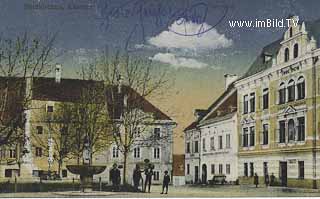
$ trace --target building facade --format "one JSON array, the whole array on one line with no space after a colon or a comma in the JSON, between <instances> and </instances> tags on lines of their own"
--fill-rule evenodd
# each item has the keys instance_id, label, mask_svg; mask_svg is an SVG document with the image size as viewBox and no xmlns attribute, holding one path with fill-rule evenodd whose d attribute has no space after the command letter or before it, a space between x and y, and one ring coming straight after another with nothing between
<instances>
[{"instance_id":1,"label":"building facade","mask_svg":"<svg viewBox=\"0 0 320 199\"><path fill-rule=\"evenodd\" d=\"M264 176L273 174L276 178L275 185L302 187L314 187L315 183L319 183L318 172L320 168L319 164L320 158L315 154L319 152L319 96L320 92L319 87L319 60L320 50L318 45L320 33L316 30L320 23L316 22L301 22L296 26L292 23L285 32L282 38L263 48L262 53L258 56L244 76L235 82L235 86L238 91L238 126L239 156L238 169L241 183L253 183L253 177L256 172L260 178L260 182L264 182ZM292 20L297 19L292 16Z\"/></svg>"}]
</instances>

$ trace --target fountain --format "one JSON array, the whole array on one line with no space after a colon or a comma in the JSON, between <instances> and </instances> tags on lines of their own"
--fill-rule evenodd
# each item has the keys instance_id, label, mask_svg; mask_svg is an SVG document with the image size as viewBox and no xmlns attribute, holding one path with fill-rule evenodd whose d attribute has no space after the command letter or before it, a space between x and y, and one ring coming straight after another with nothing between
<instances>
[{"instance_id":1,"label":"fountain","mask_svg":"<svg viewBox=\"0 0 320 199\"><path fill-rule=\"evenodd\" d=\"M81 191L84 193L92 192L93 191L92 186L93 188L93 176L102 173L106 168L106 166L104 166L90 165L91 161L90 143L87 135L84 140L83 162L83 165L68 165L66 166L69 171L74 174L80 175L81 187Z\"/></svg>"}]
</instances>

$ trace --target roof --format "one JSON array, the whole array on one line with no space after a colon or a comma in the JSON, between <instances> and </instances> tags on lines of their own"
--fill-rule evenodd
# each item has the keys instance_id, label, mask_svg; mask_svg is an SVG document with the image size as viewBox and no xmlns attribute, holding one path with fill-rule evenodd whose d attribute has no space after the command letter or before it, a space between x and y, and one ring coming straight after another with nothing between
<instances>
[{"instance_id":1,"label":"roof","mask_svg":"<svg viewBox=\"0 0 320 199\"><path fill-rule=\"evenodd\" d=\"M184 176L185 174L185 170L184 172L185 168L184 169L185 161L185 155L181 154L174 154L173 157L173 176Z\"/></svg>"},{"instance_id":2,"label":"roof","mask_svg":"<svg viewBox=\"0 0 320 199\"><path fill-rule=\"evenodd\" d=\"M126 94L128 97L128 107L130 105L140 109L147 113L152 113L157 120L172 120L172 119L152 104L133 89L122 84L121 93L119 94L117 85L105 87L104 82L100 81L89 80L71 79L61 79L60 83L55 83L55 78L39 77L34 77L32 83L32 100L50 101L71 102L76 102L80 99L83 92L88 90L92 88L106 88L106 96L108 107L108 111L112 114L112 118L119 118L124 106L123 107L125 96ZM114 95L114 98L109 97Z\"/></svg>"},{"instance_id":3,"label":"roof","mask_svg":"<svg viewBox=\"0 0 320 199\"><path fill-rule=\"evenodd\" d=\"M191 124L184 129L184 131L188 131L196 128L198 124L198 120L191 123Z\"/></svg>"},{"instance_id":4,"label":"roof","mask_svg":"<svg viewBox=\"0 0 320 199\"><path fill-rule=\"evenodd\" d=\"M282 36L281 38L267 45L263 48L261 52L256 58L247 71L240 79L243 79L252 75L256 74L269 68L272 66L272 59L266 62L264 62L264 55L267 54L271 55L272 57L276 57L281 46L280 42L284 39L283 38ZM320 19L319 19L315 21L306 21L305 24L306 30L308 33L310 39L312 35L313 36L317 42L317 46L320 46Z\"/></svg>"}]
</instances>

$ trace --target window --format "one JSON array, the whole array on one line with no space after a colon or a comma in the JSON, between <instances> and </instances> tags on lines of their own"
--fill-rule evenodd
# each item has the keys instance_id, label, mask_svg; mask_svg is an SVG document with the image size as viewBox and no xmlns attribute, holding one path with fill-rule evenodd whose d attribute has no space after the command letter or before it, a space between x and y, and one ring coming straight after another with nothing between
<instances>
[{"instance_id":1,"label":"window","mask_svg":"<svg viewBox=\"0 0 320 199\"><path fill-rule=\"evenodd\" d=\"M297 140L300 141L304 141L305 139L305 118L303 117L299 117L298 119L297 117L298 123L298 129L297 127L298 133Z\"/></svg>"},{"instance_id":2,"label":"window","mask_svg":"<svg viewBox=\"0 0 320 199\"><path fill-rule=\"evenodd\" d=\"M213 174L214 176L215 172L215 165L213 164L211 164L211 174Z\"/></svg>"},{"instance_id":3,"label":"window","mask_svg":"<svg viewBox=\"0 0 320 199\"><path fill-rule=\"evenodd\" d=\"M248 177L248 163L244 163L244 176Z\"/></svg>"},{"instance_id":4,"label":"window","mask_svg":"<svg viewBox=\"0 0 320 199\"><path fill-rule=\"evenodd\" d=\"M134 158L140 158L140 149L141 148L138 147L134 148L133 154L134 156Z\"/></svg>"},{"instance_id":5,"label":"window","mask_svg":"<svg viewBox=\"0 0 320 199\"><path fill-rule=\"evenodd\" d=\"M305 97L305 81L303 77L299 77L297 83L297 93L298 91L297 95L298 94L297 98L300 99L304 99Z\"/></svg>"},{"instance_id":6,"label":"window","mask_svg":"<svg viewBox=\"0 0 320 199\"><path fill-rule=\"evenodd\" d=\"M280 121L279 124L279 129L280 127L279 132L279 142L281 143L285 143L285 138L286 140L285 135L285 121Z\"/></svg>"},{"instance_id":7,"label":"window","mask_svg":"<svg viewBox=\"0 0 320 199\"><path fill-rule=\"evenodd\" d=\"M67 177L67 170L63 169L65 170L62 170L62 177Z\"/></svg>"},{"instance_id":8,"label":"window","mask_svg":"<svg viewBox=\"0 0 320 199\"><path fill-rule=\"evenodd\" d=\"M298 178L300 179L304 179L304 161L298 161Z\"/></svg>"},{"instance_id":9,"label":"window","mask_svg":"<svg viewBox=\"0 0 320 199\"><path fill-rule=\"evenodd\" d=\"M16 150L14 149L10 149L9 152L9 157L12 158L16 158Z\"/></svg>"},{"instance_id":10,"label":"window","mask_svg":"<svg viewBox=\"0 0 320 199\"><path fill-rule=\"evenodd\" d=\"M254 146L255 144L255 131L254 127L250 127L250 146Z\"/></svg>"},{"instance_id":11,"label":"window","mask_svg":"<svg viewBox=\"0 0 320 199\"><path fill-rule=\"evenodd\" d=\"M250 112L255 112L255 93L251 93L250 96Z\"/></svg>"},{"instance_id":12,"label":"window","mask_svg":"<svg viewBox=\"0 0 320 199\"><path fill-rule=\"evenodd\" d=\"M284 54L284 62L290 61L289 60L289 48L286 48Z\"/></svg>"},{"instance_id":13,"label":"window","mask_svg":"<svg viewBox=\"0 0 320 199\"><path fill-rule=\"evenodd\" d=\"M204 138L203 137L202 144L203 151L206 151L206 139Z\"/></svg>"},{"instance_id":14,"label":"window","mask_svg":"<svg viewBox=\"0 0 320 199\"><path fill-rule=\"evenodd\" d=\"M243 147L248 147L248 128L244 128L243 131Z\"/></svg>"},{"instance_id":15,"label":"window","mask_svg":"<svg viewBox=\"0 0 320 199\"><path fill-rule=\"evenodd\" d=\"M190 172L190 164L187 164L187 173L189 176Z\"/></svg>"},{"instance_id":16,"label":"window","mask_svg":"<svg viewBox=\"0 0 320 199\"><path fill-rule=\"evenodd\" d=\"M294 54L294 58L297 58L298 57L298 53L299 49L298 48L298 44L295 44L294 47L294 52L293 52Z\"/></svg>"},{"instance_id":17,"label":"window","mask_svg":"<svg viewBox=\"0 0 320 199\"><path fill-rule=\"evenodd\" d=\"M210 150L215 150L214 137L211 137L210 140Z\"/></svg>"},{"instance_id":18,"label":"window","mask_svg":"<svg viewBox=\"0 0 320 199\"><path fill-rule=\"evenodd\" d=\"M188 141L186 149L186 153L190 153L190 143Z\"/></svg>"},{"instance_id":19,"label":"window","mask_svg":"<svg viewBox=\"0 0 320 199\"><path fill-rule=\"evenodd\" d=\"M43 127L42 126L38 126L36 127L37 131L37 134L43 134Z\"/></svg>"},{"instance_id":20,"label":"window","mask_svg":"<svg viewBox=\"0 0 320 199\"><path fill-rule=\"evenodd\" d=\"M199 143L198 141L193 142L195 143L195 151L193 152L198 153L199 151L199 147L198 149L199 145L198 147Z\"/></svg>"},{"instance_id":21,"label":"window","mask_svg":"<svg viewBox=\"0 0 320 199\"><path fill-rule=\"evenodd\" d=\"M154 137L155 139L159 139L160 137L160 128L154 128Z\"/></svg>"},{"instance_id":22,"label":"window","mask_svg":"<svg viewBox=\"0 0 320 199\"><path fill-rule=\"evenodd\" d=\"M221 164L219 164L219 174L223 174L223 165Z\"/></svg>"},{"instance_id":23,"label":"window","mask_svg":"<svg viewBox=\"0 0 320 199\"><path fill-rule=\"evenodd\" d=\"M112 150L112 157L114 158L118 158L119 156L119 151L117 147L113 147Z\"/></svg>"},{"instance_id":24,"label":"window","mask_svg":"<svg viewBox=\"0 0 320 199\"><path fill-rule=\"evenodd\" d=\"M293 35L293 31L292 27L290 27L289 32L289 37L292 37Z\"/></svg>"},{"instance_id":25,"label":"window","mask_svg":"<svg viewBox=\"0 0 320 199\"><path fill-rule=\"evenodd\" d=\"M248 113L248 95L244 95L243 100L244 98L243 107L243 113L246 114Z\"/></svg>"},{"instance_id":26,"label":"window","mask_svg":"<svg viewBox=\"0 0 320 199\"><path fill-rule=\"evenodd\" d=\"M254 175L254 165L252 161L250 164L250 176L253 177Z\"/></svg>"},{"instance_id":27,"label":"window","mask_svg":"<svg viewBox=\"0 0 320 199\"><path fill-rule=\"evenodd\" d=\"M269 125L267 124L263 124L263 137L262 142L263 140L262 144L264 145L268 145L268 137L269 139L268 135Z\"/></svg>"},{"instance_id":28,"label":"window","mask_svg":"<svg viewBox=\"0 0 320 199\"><path fill-rule=\"evenodd\" d=\"M134 129L134 133L133 131L135 137L140 137L141 131L140 133L141 129L138 127Z\"/></svg>"},{"instance_id":29,"label":"window","mask_svg":"<svg viewBox=\"0 0 320 199\"><path fill-rule=\"evenodd\" d=\"M263 89L263 109L268 109L269 105L269 92L268 88L264 88L266 89Z\"/></svg>"},{"instance_id":30,"label":"window","mask_svg":"<svg viewBox=\"0 0 320 199\"><path fill-rule=\"evenodd\" d=\"M154 152L153 155L154 159L160 159L160 148L154 148Z\"/></svg>"},{"instance_id":31,"label":"window","mask_svg":"<svg viewBox=\"0 0 320 199\"><path fill-rule=\"evenodd\" d=\"M288 123L288 141L291 142L289 141L294 141L295 139L295 127L294 120L292 119L290 119Z\"/></svg>"},{"instance_id":32,"label":"window","mask_svg":"<svg viewBox=\"0 0 320 199\"><path fill-rule=\"evenodd\" d=\"M279 89L279 104L284 104L286 101L286 93L285 84L283 83L281 83Z\"/></svg>"},{"instance_id":33,"label":"window","mask_svg":"<svg viewBox=\"0 0 320 199\"><path fill-rule=\"evenodd\" d=\"M226 164L226 174L230 174L230 164Z\"/></svg>"},{"instance_id":34,"label":"window","mask_svg":"<svg viewBox=\"0 0 320 199\"><path fill-rule=\"evenodd\" d=\"M288 102L294 101L295 99L295 84L294 80L290 80L288 84L288 89L287 87L288 93Z\"/></svg>"},{"instance_id":35,"label":"window","mask_svg":"<svg viewBox=\"0 0 320 199\"><path fill-rule=\"evenodd\" d=\"M159 171L154 171L153 176L154 176L154 180L157 181L159 181Z\"/></svg>"},{"instance_id":36,"label":"window","mask_svg":"<svg viewBox=\"0 0 320 199\"><path fill-rule=\"evenodd\" d=\"M42 148L40 147L36 147L36 157L42 157Z\"/></svg>"},{"instance_id":37,"label":"window","mask_svg":"<svg viewBox=\"0 0 320 199\"><path fill-rule=\"evenodd\" d=\"M52 105L48 105L47 108L47 112L50 113L48 112L53 112L53 106Z\"/></svg>"},{"instance_id":38,"label":"window","mask_svg":"<svg viewBox=\"0 0 320 199\"><path fill-rule=\"evenodd\" d=\"M1 147L0 154L0 159L5 159L6 157L6 149L2 148Z\"/></svg>"},{"instance_id":39,"label":"window","mask_svg":"<svg viewBox=\"0 0 320 199\"><path fill-rule=\"evenodd\" d=\"M227 134L226 137L226 148L230 148L231 147L230 144L230 134Z\"/></svg>"},{"instance_id":40,"label":"window","mask_svg":"<svg viewBox=\"0 0 320 199\"><path fill-rule=\"evenodd\" d=\"M223 147L223 143L222 136L220 136L218 137L219 143L219 149L222 149Z\"/></svg>"}]
</instances>

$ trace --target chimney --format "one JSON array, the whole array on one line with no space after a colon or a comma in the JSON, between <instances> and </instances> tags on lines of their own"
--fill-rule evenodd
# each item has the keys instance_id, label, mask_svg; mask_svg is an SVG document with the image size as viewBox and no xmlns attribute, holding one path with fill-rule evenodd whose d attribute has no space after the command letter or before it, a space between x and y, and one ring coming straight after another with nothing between
<instances>
[{"instance_id":1,"label":"chimney","mask_svg":"<svg viewBox=\"0 0 320 199\"><path fill-rule=\"evenodd\" d=\"M203 109L195 109L194 113L194 117L195 116L197 121L203 116L206 114L207 110Z\"/></svg>"},{"instance_id":2,"label":"chimney","mask_svg":"<svg viewBox=\"0 0 320 199\"><path fill-rule=\"evenodd\" d=\"M61 64L56 64L55 71L55 81L56 83L60 83L61 81L61 72L62 68Z\"/></svg>"},{"instance_id":3,"label":"chimney","mask_svg":"<svg viewBox=\"0 0 320 199\"><path fill-rule=\"evenodd\" d=\"M231 83L232 83L239 77L237 75L233 74L226 74L224 75L225 79L225 90L227 90L227 89Z\"/></svg>"}]
</instances>

